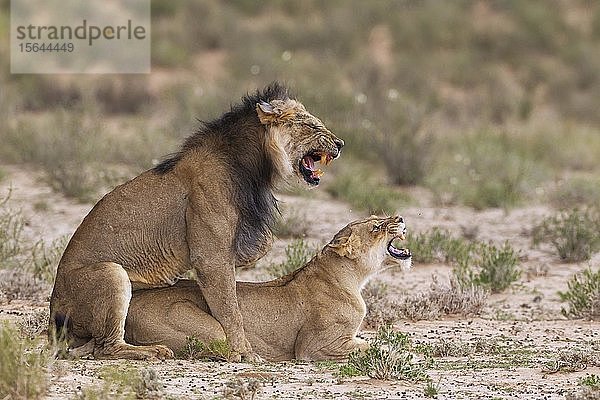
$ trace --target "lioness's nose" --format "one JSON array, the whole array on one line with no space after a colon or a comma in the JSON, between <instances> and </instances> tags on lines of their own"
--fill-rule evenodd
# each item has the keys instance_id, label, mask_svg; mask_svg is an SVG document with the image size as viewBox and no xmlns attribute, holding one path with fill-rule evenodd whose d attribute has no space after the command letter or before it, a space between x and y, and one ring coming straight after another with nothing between
<instances>
[{"instance_id":1,"label":"lioness's nose","mask_svg":"<svg viewBox=\"0 0 600 400\"><path fill-rule=\"evenodd\" d=\"M342 139L337 138L333 140L338 150L341 150L345 143L344 142Z\"/></svg>"}]
</instances>

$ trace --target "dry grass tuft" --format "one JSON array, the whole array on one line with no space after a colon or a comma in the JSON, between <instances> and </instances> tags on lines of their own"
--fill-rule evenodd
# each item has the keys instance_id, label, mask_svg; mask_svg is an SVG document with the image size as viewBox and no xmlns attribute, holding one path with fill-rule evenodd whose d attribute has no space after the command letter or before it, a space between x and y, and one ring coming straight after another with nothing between
<instances>
[{"instance_id":1,"label":"dry grass tuft","mask_svg":"<svg viewBox=\"0 0 600 400\"><path fill-rule=\"evenodd\" d=\"M440 283L437 276L432 276L433 281L428 291L405 297L401 300L397 306L399 314L403 317L415 321L437 319L444 315L451 315L456 314L464 316L478 315L482 310L486 303L488 292L479 286L472 285L466 286L461 285L455 278L451 277L448 285Z\"/></svg>"},{"instance_id":2,"label":"dry grass tuft","mask_svg":"<svg viewBox=\"0 0 600 400\"><path fill-rule=\"evenodd\" d=\"M38 341L29 339L22 339L16 329L4 324L0 329L0 398L7 399L39 399L43 398L48 387L47 370L52 357L51 353L46 349L40 350Z\"/></svg>"}]
</instances>

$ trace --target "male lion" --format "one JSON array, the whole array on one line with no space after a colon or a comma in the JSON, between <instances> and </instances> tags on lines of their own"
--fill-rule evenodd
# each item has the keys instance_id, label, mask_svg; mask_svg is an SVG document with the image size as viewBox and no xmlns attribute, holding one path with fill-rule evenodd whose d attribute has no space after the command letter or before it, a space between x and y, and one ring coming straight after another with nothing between
<instances>
[{"instance_id":1,"label":"male lion","mask_svg":"<svg viewBox=\"0 0 600 400\"><path fill-rule=\"evenodd\" d=\"M237 282L237 293L247 338L255 351L262 357L273 362L294 359L310 360L343 359L353 350L366 348L366 343L356 336L365 314L365 303L359 292L371 276L384 269L399 264L406 269L411 267L411 253L406 249L395 248L393 241L397 238L404 239L405 225L401 217L380 218L372 217L351 223L341 230L313 259L300 269L276 280L259 283ZM165 345L176 352L183 349L189 337L193 337L205 343L226 338L225 332L213 316L203 295L192 281L180 281L174 287L136 291L132 298L126 324L126 337L129 342L141 345Z\"/></svg>"},{"instance_id":2,"label":"male lion","mask_svg":"<svg viewBox=\"0 0 600 400\"><path fill-rule=\"evenodd\" d=\"M327 163L338 156L344 143L327 129L319 119L307 112L302 104L290 97L283 86L273 83L260 92L247 96L219 119L206 123L198 132L186 139L181 150L154 168L116 188L97 203L75 232L60 261L50 303L50 333L65 327L71 348L82 346L76 354L92 349L95 358L122 358L143 359L172 357L172 351L161 345L137 346L127 344L124 339L124 327L132 289L166 287L175 284L177 276L191 269L196 271L200 289L212 314L221 325L232 350L232 361L257 359L246 339L236 294L234 267L252 263L264 255L272 242L271 229L278 206L271 190L278 182L294 175L311 186L319 185L321 171L315 167L315 162Z\"/></svg>"}]
</instances>

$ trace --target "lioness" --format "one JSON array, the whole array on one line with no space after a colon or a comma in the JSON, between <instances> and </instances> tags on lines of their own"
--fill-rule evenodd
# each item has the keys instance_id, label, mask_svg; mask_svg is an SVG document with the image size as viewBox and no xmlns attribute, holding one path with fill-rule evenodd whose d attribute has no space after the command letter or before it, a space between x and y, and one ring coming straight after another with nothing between
<instances>
[{"instance_id":1,"label":"lioness","mask_svg":"<svg viewBox=\"0 0 600 400\"><path fill-rule=\"evenodd\" d=\"M232 350L232 361L257 359L246 339L236 294L234 267L254 262L267 252L272 241L271 230L277 206L272 190L277 183L294 175L310 186L318 186L322 172L314 166L318 161L325 164L338 157L344 144L299 102L290 97L283 86L273 83L262 91L245 97L220 118L204 124L198 132L186 139L180 151L134 179L117 187L96 204L75 232L60 261L50 303L50 333L65 327L71 348L82 346L76 354L92 349L95 358L121 358L142 359L172 357L172 351L161 345L134 346L124 341L124 327L132 289L173 286L176 277L191 269L196 271L201 292L211 313L221 325Z\"/></svg>"},{"instance_id":2,"label":"lioness","mask_svg":"<svg viewBox=\"0 0 600 400\"><path fill-rule=\"evenodd\" d=\"M351 351L366 347L366 343L356 336L365 314L365 304L359 292L371 276L394 265L411 268L411 253L406 249L396 248L393 243L396 238L403 239L406 227L401 217L380 218L372 217L351 223L344 228L309 262L299 270L276 280L260 283L237 282L237 292L247 337L254 350L265 359L275 361L297 359L308 360L345 359ZM213 316L202 293L192 281L180 281L174 287L136 291L131 301L125 329L127 341L141 345L165 345L176 352L184 348L188 337L194 337L205 343L227 337L222 327Z\"/></svg>"}]
</instances>

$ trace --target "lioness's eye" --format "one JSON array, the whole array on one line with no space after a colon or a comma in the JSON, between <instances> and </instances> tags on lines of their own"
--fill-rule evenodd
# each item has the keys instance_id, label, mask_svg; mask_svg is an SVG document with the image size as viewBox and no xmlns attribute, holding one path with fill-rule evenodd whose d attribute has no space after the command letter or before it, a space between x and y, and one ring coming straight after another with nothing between
<instances>
[{"instance_id":1,"label":"lioness's eye","mask_svg":"<svg viewBox=\"0 0 600 400\"><path fill-rule=\"evenodd\" d=\"M374 224L371 231L374 232L378 232L381 228L381 224L376 224L375 226Z\"/></svg>"}]
</instances>

